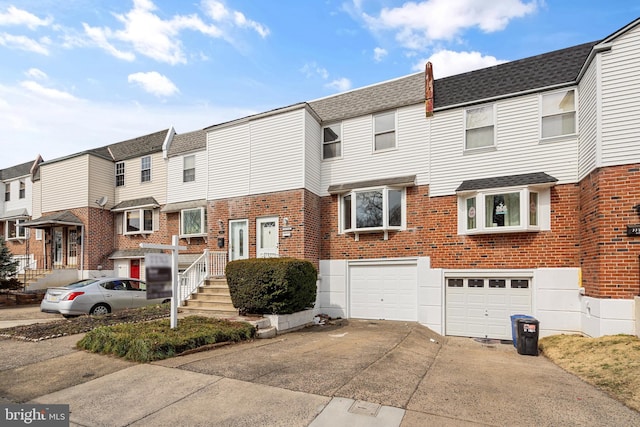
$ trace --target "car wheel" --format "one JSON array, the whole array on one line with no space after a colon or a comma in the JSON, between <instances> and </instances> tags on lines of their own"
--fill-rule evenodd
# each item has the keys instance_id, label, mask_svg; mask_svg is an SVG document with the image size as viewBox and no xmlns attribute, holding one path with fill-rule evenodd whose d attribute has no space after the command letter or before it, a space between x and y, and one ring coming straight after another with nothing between
<instances>
[{"instance_id":1,"label":"car wheel","mask_svg":"<svg viewBox=\"0 0 640 427\"><path fill-rule=\"evenodd\" d=\"M88 313L91 315L104 315L110 313L111 311L110 307L106 304L97 304L91 308L90 312Z\"/></svg>"}]
</instances>

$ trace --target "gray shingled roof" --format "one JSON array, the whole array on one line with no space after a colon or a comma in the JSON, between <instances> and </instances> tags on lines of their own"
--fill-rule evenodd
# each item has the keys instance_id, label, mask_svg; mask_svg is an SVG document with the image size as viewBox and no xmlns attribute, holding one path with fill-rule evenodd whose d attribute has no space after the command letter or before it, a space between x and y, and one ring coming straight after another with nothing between
<instances>
[{"instance_id":1,"label":"gray shingled roof","mask_svg":"<svg viewBox=\"0 0 640 427\"><path fill-rule=\"evenodd\" d=\"M161 151L164 142L168 133L169 129L166 129L161 131L112 144L103 148L108 148L113 156L113 161L120 161Z\"/></svg>"},{"instance_id":2,"label":"gray shingled roof","mask_svg":"<svg viewBox=\"0 0 640 427\"><path fill-rule=\"evenodd\" d=\"M114 206L111 210L114 211L119 211L131 208L135 208L151 206L158 207L160 206L156 200L152 197L145 197L143 198L127 200L121 202Z\"/></svg>"},{"instance_id":3,"label":"gray shingled roof","mask_svg":"<svg viewBox=\"0 0 640 427\"><path fill-rule=\"evenodd\" d=\"M204 150L206 146L206 132L203 130L198 130L196 131L175 135L170 145L168 152L169 157L200 150Z\"/></svg>"},{"instance_id":4,"label":"gray shingled roof","mask_svg":"<svg viewBox=\"0 0 640 427\"><path fill-rule=\"evenodd\" d=\"M502 64L440 79L434 80L434 109L444 109L462 104L468 104L548 87L574 83L595 42L584 44ZM424 73L420 72L412 75L310 102L309 104L325 123L373 113L399 107L421 103L425 100Z\"/></svg>"},{"instance_id":5,"label":"gray shingled roof","mask_svg":"<svg viewBox=\"0 0 640 427\"><path fill-rule=\"evenodd\" d=\"M26 221L23 225L27 227L40 228L46 227L54 225L83 225L83 222L79 218L69 211L63 211L44 216L34 220Z\"/></svg>"},{"instance_id":6,"label":"gray shingled roof","mask_svg":"<svg viewBox=\"0 0 640 427\"><path fill-rule=\"evenodd\" d=\"M483 189L502 188L540 184L553 184L559 180L543 172L538 172L536 173L532 173L497 177L476 179L463 181L455 192L478 190Z\"/></svg>"},{"instance_id":7,"label":"gray shingled roof","mask_svg":"<svg viewBox=\"0 0 640 427\"><path fill-rule=\"evenodd\" d=\"M30 170L34 163L34 161L30 161L32 162L28 162L18 165L14 166L0 170L0 180L8 180L30 174Z\"/></svg>"}]
</instances>

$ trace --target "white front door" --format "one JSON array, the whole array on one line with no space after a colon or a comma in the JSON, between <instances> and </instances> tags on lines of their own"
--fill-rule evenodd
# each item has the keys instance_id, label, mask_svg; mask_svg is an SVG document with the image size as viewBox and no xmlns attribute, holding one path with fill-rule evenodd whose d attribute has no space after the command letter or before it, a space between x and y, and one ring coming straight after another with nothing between
<instances>
[{"instance_id":1,"label":"white front door","mask_svg":"<svg viewBox=\"0 0 640 427\"><path fill-rule=\"evenodd\" d=\"M63 237L63 227L57 227L53 229L53 263L55 267L62 267L64 262Z\"/></svg>"},{"instance_id":2,"label":"white front door","mask_svg":"<svg viewBox=\"0 0 640 427\"><path fill-rule=\"evenodd\" d=\"M67 262L68 266L77 266L78 246L78 233L76 228L72 228L68 230L67 249Z\"/></svg>"},{"instance_id":3,"label":"white front door","mask_svg":"<svg viewBox=\"0 0 640 427\"><path fill-rule=\"evenodd\" d=\"M266 218L259 218L256 223L257 245L256 256L257 258L272 257L278 257L278 217L268 217Z\"/></svg>"},{"instance_id":4,"label":"white front door","mask_svg":"<svg viewBox=\"0 0 640 427\"><path fill-rule=\"evenodd\" d=\"M229 223L229 261L241 259L246 259L249 257L248 250L248 220L231 220Z\"/></svg>"}]
</instances>

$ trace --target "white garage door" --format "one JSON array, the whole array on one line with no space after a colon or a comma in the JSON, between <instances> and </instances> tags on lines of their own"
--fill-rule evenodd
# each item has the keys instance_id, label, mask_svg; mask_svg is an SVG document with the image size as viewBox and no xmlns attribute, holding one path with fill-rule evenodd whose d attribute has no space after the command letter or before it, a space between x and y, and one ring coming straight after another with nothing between
<instances>
[{"instance_id":1,"label":"white garage door","mask_svg":"<svg viewBox=\"0 0 640 427\"><path fill-rule=\"evenodd\" d=\"M396 320L417 321L417 264L393 264L381 265L350 265L349 270L350 300L350 317L355 318Z\"/></svg>"},{"instance_id":2,"label":"white garage door","mask_svg":"<svg viewBox=\"0 0 640 427\"><path fill-rule=\"evenodd\" d=\"M531 297L531 280L527 278L445 278L446 292L446 335L503 339L512 339L511 321L510 316L514 314L532 315Z\"/></svg>"}]
</instances>

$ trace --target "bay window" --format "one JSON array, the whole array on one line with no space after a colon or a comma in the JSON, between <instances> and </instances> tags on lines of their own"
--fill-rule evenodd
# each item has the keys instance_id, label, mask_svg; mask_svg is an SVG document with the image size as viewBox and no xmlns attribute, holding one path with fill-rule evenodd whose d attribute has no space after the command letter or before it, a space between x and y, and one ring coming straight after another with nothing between
<instances>
[{"instance_id":1,"label":"bay window","mask_svg":"<svg viewBox=\"0 0 640 427\"><path fill-rule=\"evenodd\" d=\"M401 229L404 225L405 205L405 188L380 187L376 188L354 190L340 196L341 222L341 231L346 232L361 232L395 230Z\"/></svg>"},{"instance_id":2,"label":"bay window","mask_svg":"<svg viewBox=\"0 0 640 427\"><path fill-rule=\"evenodd\" d=\"M153 232L153 209L136 209L134 210L129 210L124 212L124 234L144 234Z\"/></svg>"},{"instance_id":3,"label":"bay window","mask_svg":"<svg viewBox=\"0 0 640 427\"><path fill-rule=\"evenodd\" d=\"M12 219L5 222L6 226L5 233L7 240L20 239L26 239L26 228L19 225L27 220L25 219Z\"/></svg>"},{"instance_id":4,"label":"bay window","mask_svg":"<svg viewBox=\"0 0 640 427\"><path fill-rule=\"evenodd\" d=\"M194 209L185 209L180 212L180 235L184 237L193 236L199 236L206 235L206 208L196 208Z\"/></svg>"}]
</instances>

